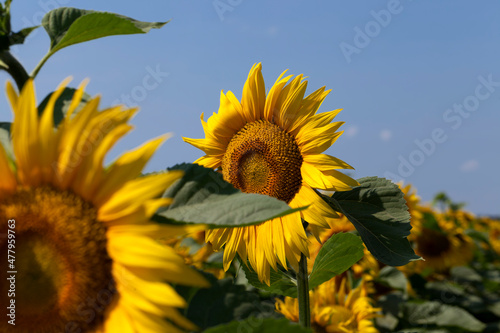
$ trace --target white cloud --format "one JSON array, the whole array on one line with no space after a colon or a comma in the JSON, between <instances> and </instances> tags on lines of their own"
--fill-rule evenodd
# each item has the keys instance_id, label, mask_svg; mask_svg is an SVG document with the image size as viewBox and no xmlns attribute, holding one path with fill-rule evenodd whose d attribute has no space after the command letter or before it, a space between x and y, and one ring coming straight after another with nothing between
<instances>
[{"instance_id":1,"label":"white cloud","mask_svg":"<svg viewBox=\"0 0 500 333\"><path fill-rule=\"evenodd\" d=\"M463 172L471 172L477 170L479 167L479 162L476 160L469 160L465 162L460 166L460 170Z\"/></svg>"},{"instance_id":2,"label":"white cloud","mask_svg":"<svg viewBox=\"0 0 500 333\"><path fill-rule=\"evenodd\" d=\"M380 132L380 139L384 141L389 141L392 137L392 131L385 129Z\"/></svg>"},{"instance_id":3,"label":"white cloud","mask_svg":"<svg viewBox=\"0 0 500 333\"><path fill-rule=\"evenodd\" d=\"M354 125L347 128L344 133L347 137L353 137L357 135L359 131L359 128L356 126Z\"/></svg>"}]
</instances>

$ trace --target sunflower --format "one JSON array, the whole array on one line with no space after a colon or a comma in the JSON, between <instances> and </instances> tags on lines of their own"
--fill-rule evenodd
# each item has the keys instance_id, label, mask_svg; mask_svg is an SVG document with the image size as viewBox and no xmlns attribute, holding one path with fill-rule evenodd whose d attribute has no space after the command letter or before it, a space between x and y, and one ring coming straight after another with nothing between
<instances>
[{"instance_id":1,"label":"sunflower","mask_svg":"<svg viewBox=\"0 0 500 333\"><path fill-rule=\"evenodd\" d=\"M465 229L472 228L479 231L486 231L486 227L487 225L483 222L481 218L478 218L472 213L462 209L457 210L449 210L448 213L451 219L452 219L461 227Z\"/></svg>"},{"instance_id":2,"label":"sunflower","mask_svg":"<svg viewBox=\"0 0 500 333\"><path fill-rule=\"evenodd\" d=\"M218 279L222 279L226 277L226 273L222 268L222 262L218 260L214 260L214 252L211 244L205 242L205 231L203 230L198 232L186 235L159 240L164 244L169 246L175 250L184 260L184 262L188 265L212 274Z\"/></svg>"},{"instance_id":3,"label":"sunflower","mask_svg":"<svg viewBox=\"0 0 500 333\"><path fill-rule=\"evenodd\" d=\"M488 222L489 224L489 241L493 250L499 255L500 255L500 220L497 220L488 218L484 218L481 220L485 221L484 220Z\"/></svg>"},{"instance_id":4,"label":"sunflower","mask_svg":"<svg viewBox=\"0 0 500 333\"><path fill-rule=\"evenodd\" d=\"M421 225L417 225L412 232L412 239L415 248L415 252L425 260L412 262L404 266L397 267L408 274L415 272L420 273L429 269L435 272L444 273L448 272L450 268L457 266L467 265L473 258L475 246L474 241L466 234L464 229L456 224L453 220L448 219L447 216L423 209L423 221Z\"/></svg>"},{"instance_id":5,"label":"sunflower","mask_svg":"<svg viewBox=\"0 0 500 333\"><path fill-rule=\"evenodd\" d=\"M292 208L310 206L307 210L267 221L255 226L227 229L216 229L207 232L206 241L211 243L216 251L221 250L224 245L224 267L226 271L237 252L245 263L249 261L261 280L269 284L271 266L277 271L277 262L287 269L287 261L297 268L301 253L308 256L307 236L301 219L308 221L312 232L318 235L320 228L329 228L328 219L335 218L336 214L313 189L340 191L349 190L358 183L336 169L353 169L350 165L332 156L322 153L334 143L342 133L337 131L343 122L331 122L340 110L315 114L328 93L323 87L304 98L307 83L301 74L293 79L291 75L284 78L285 71L266 94L260 63L253 66L244 85L241 103L231 91L225 94L221 91L219 112L214 114L205 122L201 114L201 120L205 134L205 139L183 139L207 154L194 162L209 168L220 168L224 179L243 192L258 193L272 196L289 204Z\"/></svg>"},{"instance_id":6,"label":"sunflower","mask_svg":"<svg viewBox=\"0 0 500 333\"><path fill-rule=\"evenodd\" d=\"M311 316L311 325L314 331L320 333L326 332L333 333L377 333L378 331L374 326L372 319L378 316L379 308L374 308L372 299L368 297L368 290L363 279L356 288L352 289L349 285L345 276L341 275L322 284L310 292ZM275 305L277 311L281 313L290 320L297 322L299 317L298 304L297 298L285 297L284 301L277 299Z\"/></svg>"},{"instance_id":7,"label":"sunflower","mask_svg":"<svg viewBox=\"0 0 500 333\"><path fill-rule=\"evenodd\" d=\"M384 266L384 264L380 263L371 253L364 245L364 257L351 267L351 268L356 278L363 278L366 283L367 288L370 294L372 294L376 292L374 281L379 277L380 271Z\"/></svg>"},{"instance_id":8,"label":"sunflower","mask_svg":"<svg viewBox=\"0 0 500 333\"><path fill-rule=\"evenodd\" d=\"M158 208L169 204L169 199L157 197L182 175L178 172L161 173L137 178L144 166L165 137L154 139L135 150L124 154L105 169L102 164L106 154L116 142L132 128L127 122L136 113L134 109L123 110L119 107L98 111L99 98L92 99L77 112L85 84L79 87L70 103L67 116L55 130L53 119L55 101L64 90L65 82L52 95L42 115L38 116L33 82L29 79L19 95L8 82L7 91L14 114L12 129L13 158L8 157L4 148L0 144L0 232L10 237L0 239L2 258L15 254L11 261L2 260L0 265L3 272L8 272L15 283L1 283L2 306L15 305L15 327L5 319L0 322L0 332L51 332L178 332L195 329L194 325L182 316L176 308L185 306L186 302L164 281L205 287L207 281L187 267L171 248L159 244L152 236L170 236L183 230L154 224L149 219Z\"/></svg>"},{"instance_id":9,"label":"sunflower","mask_svg":"<svg viewBox=\"0 0 500 333\"><path fill-rule=\"evenodd\" d=\"M411 221L412 227L420 223L423 216L421 212L420 205L420 198L417 194L416 189L410 184L408 184L405 187L401 181L398 185L403 193L406 204L411 217Z\"/></svg>"}]
</instances>

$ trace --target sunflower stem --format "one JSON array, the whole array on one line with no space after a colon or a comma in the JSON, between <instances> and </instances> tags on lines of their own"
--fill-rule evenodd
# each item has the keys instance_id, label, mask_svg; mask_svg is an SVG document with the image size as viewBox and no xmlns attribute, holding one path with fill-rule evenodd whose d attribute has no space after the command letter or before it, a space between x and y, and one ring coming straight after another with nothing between
<instances>
[{"instance_id":1,"label":"sunflower stem","mask_svg":"<svg viewBox=\"0 0 500 333\"><path fill-rule=\"evenodd\" d=\"M40 61L36 66L35 68L30 75L33 79L35 78L40 70L47 60L51 57L53 53L49 51Z\"/></svg>"},{"instance_id":2,"label":"sunflower stem","mask_svg":"<svg viewBox=\"0 0 500 333\"><path fill-rule=\"evenodd\" d=\"M0 51L0 69L7 71L15 81L19 91L21 91L25 83L29 78L29 76L23 66L19 62L8 50Z\"/></svg>"},{"instance_id":3,"label":"sunflower stem","mask_svg":"<svg viewBox=\"0 0 500 333\"><path fill-rule=\"evenodd\" d=\"M306 327L311 327L310 303L309 294L308 272L307 263L307 258L302 252L299 264L299 270L297 278L298 295L299 313L299 325Z\"/></svg>"}]
</instances>

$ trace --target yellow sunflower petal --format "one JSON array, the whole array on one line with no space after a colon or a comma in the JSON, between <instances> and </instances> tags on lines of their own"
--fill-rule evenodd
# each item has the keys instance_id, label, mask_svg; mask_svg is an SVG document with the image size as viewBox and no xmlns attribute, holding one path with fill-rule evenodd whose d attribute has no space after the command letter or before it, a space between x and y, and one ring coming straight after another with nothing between
<instances>
[{"instance_id":1,"label":"yellow sunflower petal","mask_svg":"<svg viewBox=\"0 0 500 333\"><path fill-rule=\"evenodd\" d=\"M53 110L57 99L62 93L66 86L70 82L71 78L66 78L52 94L42 114L40 122L40 151L42 152L41 156L41 177L44 182L51 182L53 173L52 171L53 165L50 164L56 159L57 151L57 142L56 144L57 134L54 129L53 114Z\"/></svg>"},{"instance_id":2,"label":"yellow sunflower petal","mask_svg":"<svg viewBox=\"0 0 500 333\"><path fill-rule=\"evenodd\" d=\"M60 125L60 132L59 141L64 144L63 148L61 149L57 163L57 176L55 180L60 188L67 189L74 175L80 167L81 159L82 155L80 151L76 149L83 132L87 129L87 126L98 113L97 108L99 102L99 98L94 98L85 105L79 113L74 116L71 120L66 119L65 123Z\"/></svg>"},{"instance_id":3,"label":"yellow sunflower petal","mask_svg":"<svg viewBox=\"0 0 500 333\"><path fill-rule=\"evenodd\" d=\"M151 175L132 180L113 193L109 199L100 206L98 218L103 221L109 221L123 216L129 214L144 203L136 199L138 198L148 199L157 196L184 175L183 171L171 171L166 173Z\"/></svg>"},{"instance_id":4,"label":"yellow sunflower petal","mask_svg":"<svg viewBox=\"0 0 500 333\"><path fill-rule=\"evenodd\" d=\"M301 187L301 188L298 194L294 198L291 204L293 203L293 206L300 207L309 206L308 208L301 212L301 214L308 223L313 224L320 226L324 228L330 228L326 218L332 218L337 216L332 209L327 206L322 204L322 199L316 194L313 189L306 184Z\"/></svg>"},{"instance_id":5,"label":"yellow sunflower petal","mask_svg":"<svg viewBox=\"0 0 500 333\"><path fill-rule=\"evenodd\" d=\"M124 154L115 161L111 166L95 197L94 202L99 206L103 205L105 201L109 198L111 194L115 192L122 187L125 182L133 179L140 175L141 171L159 146L169 137L165 135L146 143L137 149Z\"/></svg>"},{"instance_id":6,"label":"yellow sunflower petal","mask_svg":"<svg viewBox=\"0 0 500 333\"><path fill-rule=\"evenodd\" d=\"M272 230L273 232L272 224L276 223L277 224L282 222L278 219L277 221L273 220L266 222L262 223L258 228L257 239L257 244L262 247L264 251L265 259L274 270L277 270L276 257L274 247L275 245ZM281 241L283 242L283 238Z\"/></svg>"},{"instance_id":7,"label":"yellow sunflower petal","mask_svg":"<svg viewBox=\"0 0 500 333\"><path fill-rule=\"evenodd\" d=\"M136 276L128 271L128 276L124 278L120 276L126 274L126 268L120 269L120 274L115 274L114 276L119 283L118 285L119 291L121 296L133 299L138 303L142 304L137 306L145 311L149 311L152 312L157 311L156 315L162 316L163 309L154 306L169 306L182 308L186 306L186 301L175 292L175 289L162 281L147 281ZM115 267L113 271L117 271Z\"/></svg>"},{"instance_id":8,"label":"yellow sunflower petal","mask_svg":"<svg viewBox=\"0 0 500 333\"><path fill-rule=\"evenodd\" d=\"M343 110L344 109L338 109L330 111L314 115L315 116L311 117L310 121L312 124L313 122L315 127L322 127L327 125L332 122L334 118L338 115L339 112Z\"/></svg>"},{"instance_id":9,"label":"yellow sunflower petal","mask_svg":"<svg viewBox=\"0 0 500 333\"><path fill-rule=\"evenodd\" d=\"M229 268L230 263L231 263L235 256L237 252L238 247L244 232L244 228L235 228L232 232L232 236L228 239L223 256L224 269L226 272Z\"/></svg>"},{"instance_id":10,"label":"yellow sunflower petal","mask_svg":"<svg viewBox=\"0 0 500 333\"><path fill-rule=\"evenodd\" d=\"M215 114L209 118L207 123L208 125L209 133L217 137L217 136L224 137L229 139L244 126L245 120L241 114L241 106L237 100L231 99L227 96L221 91L220 97L220 101L219 114Z\"/></svg>"},{"instance_id":11,"label":"yellow sunflower petal","mask_svg":"<svg viewBox=\"0 0 500 333\"><path fill-rule=\"evenodd\" d=\"M17 109L17 106L19 98L17 93L14 87L13 86L12 82L8 81L6 83L6 89L8 98L11 105L11 107L13 110Z\"/></svg>"},{"instance_id":12,"label":"yellow sunflower petal","mask_svg":"<svg viewBox=\"0 0 500 333\"><path fill-rule=\"evenodd\" d=\"M301 106L301 110L299 116L294 123L289 129L289 132L296 137L298 136L298 131L304 126L309 123L319 108L326 97L332 90L325 91L325 87L321 87L323 88L318 89L306 97L303 101Z\"/></svg>"},{"instance_id":13,"label":"yellow sunflower petal","mask_svg":"<svg viewBox=\"0 0 500 333\"><path fill-rule=\"evenodd\" d=\"M301 150L304 155L309 154L319 154L323 152L331 146L343 132L336 132L339 127L344 123L342 122L335 122L319 128L311 128L307 126L304 126L301 131L296 140Z\"/></svg>"},{"instance_id":14,"label":"yellow sunflower petal","mask_svg":"<svg viewBox=\"0 0 500 333\"><path fill-rule=\"evenodd\" d=\"M116 233L119 234L128 233L141 235L151 237L158 239L167 238L173 238L179 236L184 236L188 234L196 233L207 229L207 225L200 224L186 225L178 225L160 224L154 223L156 224L151 224L141 225L137 224L129 225L123 225L113 226L108 228L108 234L112 235Z\"/></svg>"},{"instance_id":15,"label":"yellow sunflower petal","mask_svg":"<svg viewBox=\"0 0 500 333\"><path fill-rule=\"evenodd\" d=\"M278 119L282 119L280 125L284 130L289 131L293 125L300 116L301 107L303 99L307 86L307 81L302 81L302 75L298 75L290 84L291 86L289 95L283 103L280 108L280 114Z\"/></svg>"},{"instance_id":16,"label":"yellow sunflower petal","mask_svg":"<svg viewBox=\"0 0 500 333\"><path fill-rule=\"evenodd\" d=\"M74 92L72 100L69 107L68 108L67 112L66 119L70 119L73 115L74 112L80 103L86 86L87 86L89 81L88 79L84 79L81 83L76 91Z\"/></svg>"},{"instance_id":17,"label":"yellow sunflower petal","mask_svg":"<svg viewBox=\"0 0 500 333\"><path fill-rule=\"evenodd\" d=\"M207 230L206 233L206 242L211 244L214 248L217 251L221 249L222 247L227 241L228 236L232 233L232 229L223 228L221 229L217 229Z\"/></svg>"},{"instance_id":18,"label":"yellow sunflower petal","mask_svg":"<svg viewBox=\"0 0 500 333\"><path fill-rule=\"evenodd\" d=\"M201 157L194 161L194 163L198 164L205 167L215 169L219 167L221 163L222 157L223 156L211 156L208 155Z\"/></svg>"},{"instance_id":19,"label":"yellow sunflower petal","mask_svg":"<svg viewBox=\"0 0 500 333\"><path fill-rule=\"evenodd\" d=\"M81 193L87 200L91 201L95 196L96 189L101 185L104 179L105 173L102 169L104 159L107 153L114 145L117 141L131 130L133 126L126 124L121 124L108 133L94 150L83 161L82 171L76 175L72 188L79 193ZM95 172L87 172L92 169Z\"/></svg>"},{"instance_id":20,"label":"yellow sunflower petal","mask_svg":"<svg viewBox=\"0 0 500 333\"><path fill-rule=\"evenodd\" d=\"M204 151L206 154L215 155L219 155L223 154L224 150L225 147L223 146L219 143L215 141L207 139L192 139L183 137L183 141L192 145L199 149Z\"/></svg>"},{"instance_id":21,"label":"yellow sunflower petal","mask_svg":"<svg viewBox=\"0 0 500 333\"><path fill-rule=\"evenodd\" d=\"M285 247L285 251L286 257L291 267L296 271L298 271L299 267L299 261L301 256L300 253L294 247L293 251L292 248L287 242L284 243ZM286 233L285 236L286 238Z\"/></svg>"},{"instance_id":22,"label":"yellow sunflower petal","mask_svg":"<svg viewBox=\"0 0 500 333\"><path fill-rule=\"evenodd\" d=\"M172 203L172 198L159 198L144 201L141 205L136 205L125 214L117 215L103 216L102 222L105 223L107 228L116 227L124 225L128 227L133 225L146 226L150 224L150 219L153 215L159 208L167 206Z\"/></svg>"},{"instance_id":23,"label":"yellow sunflower petal","mask_svg":"<svg viewBox=\"0 0 500 333\"><path fill-rule=\"evenodd\" d=\"M13 108L14 114L14 121L11 128L12 134L12 141L14 153L16 157L17 172L19 180L23 183L32 186L38 185L41 181L40 175L41 171L40 162L39 138L38 125L38 114L36 106L34 85L32 80L28 80L25 84L16 105L17 107Z\"/></svg>"},{"instance_id":24,"label":"yellow sunflower petal","mask_svg":"<svg viewBox=\"0 0 500 333\"><path fill-rule=\"evenodd\" d=\"M153 268L162 267L162 269L169 272L169 281L175 283L197 285L206 285L205 281L199 274L185 266L182 258L177 255L173 249L162 245L146 237L135 235L116 235L108 240L108 251L113 260L126 267ZM132 243L135 246L131 247Z\"/></svg>"},{"instance_id":25,"label":"yellow sunflower petal","mask_svg":"<svg viewBox=\"0 0 500 333\"><path fill-rule=\"evenodd\" d=\"M99 333L111 332L130 333L136 333L137 331L133 325L133 320L123 307L119 305L118 299L114 304L109 306L110 310L108 310L105 317L105 321L103 325L103 330L98 330Z\"/></svg>"},{"instance_id":26,"label":"yellow sunflower petal","mask_svg":"<svg viewBox=\"0 0 500 333\"><path fill-rule=\"evenodd\" d=\"M296 212L286 216L281 217L283 225L287 225L287 232L285 232L285 238L292 249L293 250L298 253L303 253L307 256L309 256L309 250L307 244L307 236L302 223L302 219L300 217L300 213Z\"/></svg>"},{"instance_id":27,"label":"yellow sunflower petal","mask_svg":"<svg viewBox=\"0 0 500 333\"><path fill-rule=\"evenodd\" d=\"M347 191L353 189L351 188L360 184L350 177L338 171L334 170L327 170L323 172L317 169L312 165L306 162L302 164L301 170L305 181L310 187L331 191Z\"/></svg>"},{"instance_id":28,"label":"yellow sunflower petal","mask_svg":"<svg viewBox=\"0 0 500 333\"><path fill-rule=\"evenodd\" d=\"M280 96L282 90L292 76L292 74L282 79L287 70L285 70L278 78L273 86L270 90L268 94L266 99L263 117L265 119L272 122L274 115L274 111L276 107L276 104Z\"/></svg>"},{"instance_id":29,"label":"yellow sunflower petal","mask_svg":"<svg viewBox=\"0 0 500 333\"><path fill-rule=\"evenodd\" d=\"M265 105L266 95L264 82L261 70L262 67L260 63L253 66L249 73L248 78L243 88L242 101L241 106L242 104L243 115L245 115L246 121L249 122L257 120L261 118L263 114Z\"/></svg>"},{"instance_id":30,"label":"yellow sunflower petal","mask_svg":"<svg viewBox=\"0 0 500 333\"><path fill-rule=\"evenodd\" d=\"M137 332L164 332L181 333L185 333L185 331L179 327L175 326L164 318L152 315L148 312L140 310L136 307L134 303L127 299L123 298L121 301L121 305L134 320L134 324Z\"/></svg>"},{"instance_id":31,"label":"yellow sunflower petal","mask_svg":"<svg viewBox=\"0 0 500 333\"><path fill-rule=\"evenodd\" d=\"M319 154L309 155L309 154L303 156L305 162L315 166L317 168L322 171L337 169L355 169L345 162L335 157L325 154Z\"/></svg>"},{"instance_id":32,"label":"yellow sunflower petal","mask_svg":"<svg viewBox=\"0 0 500 333\"><path fill-rule=\"evenodd\" d=\"M286 259L286 254L284 240L285 239L284 234L284 230L283 232L284 227L281 219L280 218L279 223L271 223L272 227L273 241L274 246L276 255L278 258L280 263L285 269L287 268Z\"/></svg>"}]
</instances>

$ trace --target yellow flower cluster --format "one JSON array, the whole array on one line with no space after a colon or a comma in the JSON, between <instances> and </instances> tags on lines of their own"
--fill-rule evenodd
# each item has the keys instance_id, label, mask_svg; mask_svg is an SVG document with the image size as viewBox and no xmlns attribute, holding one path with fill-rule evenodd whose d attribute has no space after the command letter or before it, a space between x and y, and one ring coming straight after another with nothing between
<instances>
[{"instance_id":1,"label":"yellow flower cluster","mask_svg":"<svg viewBox=\"0 0 500 333\"><path fill-rule=\"evenodd\" d=\"M470 265L473 260L476 250L480 249L492 252L500 263L500 220L484 217L476 217L463 209L440 211L430 206L421 204L414 188L409 184L401 187L411 216L412 231L409 239L417 254L423 257L426 261L416 261L398 268L407 278L414 274L420 274L430 280L444 280L453 267ZM380 271L386 266L377 260L365 247L365 256L345 273L327 282L310 292L311 304L311 314L313 327L316 332L378 332L372 322L373 318L380 316L380 309L373 306L380 296L392 291L390 287L378 283ZM341 214L338 219L332 220L332 228L321 232L318 243L311 234L309 249L311 256L307 266L310 273L315 259L323 244L334 234L341 232L355 232L354 226ZM276 309L292 321L298 321L298 306L297 299L287 297L276 300ZM482 233L487 241L479 242L475 241L468 235L471 230ZM405 287L409 296L416 296L409 281ZM358 287L351 288L348 281L357 281Z\"/></svg>"},{"instance_id":2,"label":"yellow flower cluster","mask_svg":"<svg viewBox=\"0 0 500 333\"><path fill-rule=\"evenodd\" d=\"M238 274L237 264L232 264L236 255L255 269L260 281L269 285L271 270L296 268L301 256L309 256L309 273L323 244L335 233L357 231L346 217L333 211L314 190L347 191L359 183L336 170L353 168L344 162L323 152L342 134L336 130L343 124L332 120L340 110L317 114L318 108L328 93L323 87L304 97L307 83L300 74L295 78L282 74L266 95L260 64L256 64L249 73L241 102L230 92L222 93L219 113L202 122L206 139L184 139L207 153L196 162L212 169L221 167L224 178L242 191L270 195L295 207L309 208L249 227L203 230L205 226L177 227L153 223L150 219L159 208L171 204L171 199L161 198L161 193L183 175L178 171L141 176L142 169L166 137L157 138L130 152L124 154L108 166L103 165L106 154L132 127L127 123L137 110L118 107L98 110L99 98L92 99L77 111L83 94L84 84L75 93L67 114L59 126L54 126L54 104L65 88L65 83L56 90L40 116L36 105L33 81L29 80L19 94L8 84L7 91L14 115L11 133L13 152L8 152L0 144L0 221L24 221L17 225L19 283L17 301L23 312L19 314L18 332L47 332L67 330L67 323L75 323L71 329L86 332L179 332L198 329L177 310L188 307L186 302L169 283L200 287L208 286L207 281L189 266L211 273L218 279ZM491 218L476 217L455 204L440 210L422 204L411 185L400 186L405 196L413 228L408 238L416 253L425 259L399 268L407 277L417 273L429 279L438 279L449 274L453 267L470 265L478 250L487 251L500 263L500 221ZM377 282L383 266L365 247L365 256L349 270L310 291L312 325L315 332L378 333L374 319L382 315L382 310L375 305L379 297L391 289ZM298 321L298 300L288 297L275 299L276 311L292 321ZM0 233L7 234L10 224L1 224ZM8 284L1 284L0 293L8 295ZM5 321L0 324L0 332L9 331ZM7 239L0 239L0 248L7 249ZM0 268L9 271L4 260Z\"/></svg>"}]
</instances>

